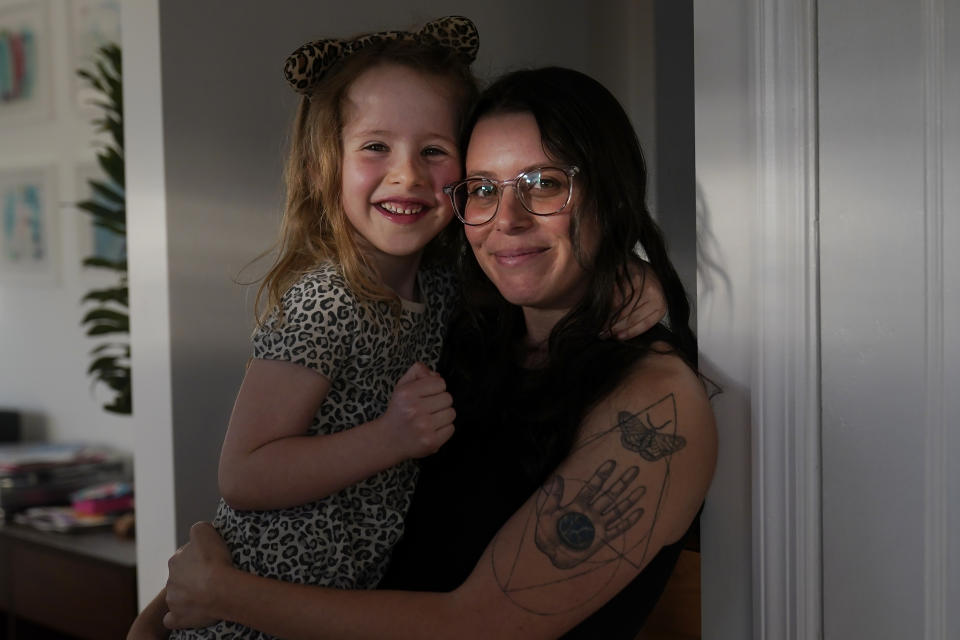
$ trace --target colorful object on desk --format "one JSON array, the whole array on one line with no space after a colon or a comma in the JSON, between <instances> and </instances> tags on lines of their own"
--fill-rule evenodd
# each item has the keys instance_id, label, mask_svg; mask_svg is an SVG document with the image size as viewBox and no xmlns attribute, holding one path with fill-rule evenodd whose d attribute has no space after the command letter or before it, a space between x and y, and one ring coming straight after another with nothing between
<instances>
[{"instance_id":1,"label":"colorful object on desk","mask_svg":"<svg viewBox=\"0 0 960 640\"><path fill-rule=\"evenodd\" d=\"M131 495L133 494L133 488L129 482L108 482L90 486L75 492L71 494L71 501L93 500Z\"/></svg>"},{"instance_id":2,"label":"colorful object on desk","mask_svg":"<svg viewBox=\"0 0 960 640\"><path fill-rule=\"evenodd\" d=\"M83 489L72 494L71 499L73 508L78 514L89 515L100 515L120 513L132 510L134 506L134 499L132 486L125 482L108 482Z\"/></svg>"},{"instance_id":3,"label":"colorful object on desk","mask_svg":"<svg viewBox=\"0 0 960 640\"><path fill-rule=\"evenodd\" d=\"M107 460L110 456L109 452L101 448L82 444L68 443L16 443L0 445L0 473L18 473L67 465L96 463Z\"/></svg>"},{"instance_id":4,"label":"colorful object on desk","mask_svg":"<svg viewBox=\"0 0 960 640\"><path fill-rule=\"evenodd\" d=\"M103 498L92 500L84 500L73 503L72 507L78 514L89 515L101 515L117 513L129 511L133 509L134 504L132 495L109 498Z\"/></svg>"},{"instance_id":5,"label":"colorful object on desk","mask_svg":"<svg viewBox=\"0 0 960 640\"><path fill-rule=\"evenodd\" d=\"M117 453L105 448L76 443L20 443L16 444L0 444L0 524L10 519L15 512L30 507L69 504L72 493L86 488L125 479L124 461Z\"/></svg>"},{"instance_id":6,"label":"colorful object on desk","mask_svg":"<svg viewBox=\"0 0 960 640\"><path fill-rule=\"evenodd\" d=\"M60 506L49 506L47 507L34 507L15 514L14 519L15 523L31 527L43 531L68 532L110 526L116 518L105 515L88 515L78 514L72 507Z\"/></svg>"}]
</instances>

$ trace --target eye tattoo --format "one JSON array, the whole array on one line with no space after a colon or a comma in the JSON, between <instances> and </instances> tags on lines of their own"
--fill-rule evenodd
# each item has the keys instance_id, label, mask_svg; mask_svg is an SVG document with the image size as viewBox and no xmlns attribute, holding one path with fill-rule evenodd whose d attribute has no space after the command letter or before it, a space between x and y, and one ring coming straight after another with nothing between
<instances>
[{"instance_id":1,"label":"eye tattoo","mask_svg":"<svg viewBox=\"0 0 960 640\"><path fill-rule=\"evenodd\" d=\"M586 515L572 510L559 518L556 525L557 534L561 543L570 548L577 551L582 551L591 547L595 537L595 528L593 522Z\"/></svg>"}]
</instances>

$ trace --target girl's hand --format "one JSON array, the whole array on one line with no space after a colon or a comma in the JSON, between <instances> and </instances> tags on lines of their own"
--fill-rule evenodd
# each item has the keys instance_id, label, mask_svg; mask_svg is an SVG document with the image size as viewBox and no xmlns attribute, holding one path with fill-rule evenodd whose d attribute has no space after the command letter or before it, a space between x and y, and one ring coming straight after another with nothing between
<instances>
[{"instance_id":1,"label":"girl's hand","mask_svg":"<svg viewBox=\"0 0 960 640\"><path fill-rule=\"evenodd\" d=\"M455 413L451 395L446 392L446 385L443 378L418 361L412 365L396 384L386 412L379 420L383 428L387 429L387 437L396 444L397 449L409 458L420 458L436 452L453 434Z\"/></svg>"},{"instance_id":2,"label":"girl's hand","mask_svg":"<svg viewBox=\"0 0 960 640\"><path fill-rule=\"evenodd\" d=\"M628 301L623 311L613 322L604 337L612 336L619 340L628 340L644 333L666 317L667 307L665 296L660 282L653 271L645 261L641 266L630 265L630 277L634 290L633 305ZM614 301L614 309L623 302L617 290Z\"/></svg>"},{"instance_id":3,"label":"girl's hand","mask_svg":"<svg viewBox=\"0 0 960 640\"><path fill-rule=\"evenodd\" d=\"M226 586L225 569L233 569L230 552L217 531L207 522L197 522L191 528L189 542L178 550L168 562L169 574L166 589L166 602L169 609L163 619L164 626L170 629L204 627L218 622L211 612L216 591Z\"/></svg>"}]
</instances>

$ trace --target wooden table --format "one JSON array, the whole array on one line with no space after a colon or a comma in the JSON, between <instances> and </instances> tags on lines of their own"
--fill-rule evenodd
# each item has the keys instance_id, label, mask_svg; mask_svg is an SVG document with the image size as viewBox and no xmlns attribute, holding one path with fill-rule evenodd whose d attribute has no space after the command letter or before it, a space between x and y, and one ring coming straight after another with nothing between
<instances>
[{"instance_id":1,"label":"wooden table","mask_svg":"<svg viewBox=\"0 0 960 640\"><path fill-rule=\"evenodd\" d=\"M0 638L19 640L38 637L37 625L71 637L93 640L115 640L124 637L137 612L136 587L136 551L134 541L122 539L109 530L78 533L43 532L14 524L0 525L0 610L6 613L6 636L0 631Z\"/></svg>"}]
</instances>

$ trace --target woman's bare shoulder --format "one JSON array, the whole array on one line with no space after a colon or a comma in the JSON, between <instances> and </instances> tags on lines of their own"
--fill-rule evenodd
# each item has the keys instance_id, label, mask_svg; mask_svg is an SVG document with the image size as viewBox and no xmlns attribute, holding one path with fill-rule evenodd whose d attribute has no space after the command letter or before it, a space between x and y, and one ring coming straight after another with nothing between
<instances>
[{"instance_id":1,"label":"woman's bare shoulder","mask_svg":"<svg viewBox=\"0 0 960 640\"><path fill-rule=\"evenodd\" d=\"M606 441L609 447L606 455L612 456L619 451L625 461L634 460L642 472L665 462L670 478L672 500L665 501L662 525L663 543L670 543L684 533L690 519L699 508L713 475L717 451L717 437L715 421L704 384L699 375L678 355L664 351L647 355L637 363L616 389L593 408L583 425L579 442Z\"/></svg>"},{"instance_id":2,"label":"woman's bare shoulder","mask_svg":"<svg viewBox=\"0 0 960 640\"><path fill-rule=\"evenodd\" d=\"M714 428L713 417L705 385L699 374L682 358L665 344L655 342L653 351L638 361L615 389L594 409L602 411L615 407L628 407L637 411L653 406L668 404L692 419L687 425L677 425L685 430L690 428L699 427L709 430Z\"/></svg>"},{"instance_id":3,"label":"woman's bare shoulder","mask_svg":"<svg viewBox=\"0 0 960 640\"><path fill-rule=\"evenodd\" d=\"M658 382L670 384L683 383L693 383L702 388L698 374L679 354L666 343L657 342L652 345L652 351L637 362L631 372L633 376L638 376L647 384Z\"/></svg>"}]
</instances>

